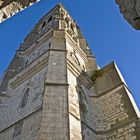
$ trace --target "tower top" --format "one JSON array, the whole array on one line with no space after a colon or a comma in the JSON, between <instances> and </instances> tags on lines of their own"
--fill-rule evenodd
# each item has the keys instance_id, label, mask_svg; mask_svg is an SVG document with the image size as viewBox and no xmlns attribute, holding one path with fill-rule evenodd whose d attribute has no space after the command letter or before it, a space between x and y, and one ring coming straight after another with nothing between
<instances>
[{"instance_id":1,"label":"tower top","mask_svg":"<svg viewBox=\"0 0 140 140\"><path fill-rule=\"evenodd\" d=\"M89 49L87 42L82 33L79 27L75 21L71 16L62 3L58 3L55 7L50 10L45 16L41 18L37 24L36 24L34 28L27 36L24 41L21 45L19 49L21 51L23 51L29 48L32 44L37 43L40 38L45 34L53 30L63 30L67 32L77 43L79 43L79 39L83 39L84 40L83 44L85 51L86 49L90 50Z\"/></svg>"}]
</instances>

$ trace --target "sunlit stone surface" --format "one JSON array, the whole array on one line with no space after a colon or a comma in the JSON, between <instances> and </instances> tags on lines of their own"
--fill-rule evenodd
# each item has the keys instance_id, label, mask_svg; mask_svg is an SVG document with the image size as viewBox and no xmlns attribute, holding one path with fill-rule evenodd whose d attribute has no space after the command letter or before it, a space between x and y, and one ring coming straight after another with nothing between
<instances>
[{"instance_id":1,"label":"sunlit stone surface","mask_svg":"<svg viewBox=\"0 0 140 140\"><path fill-rule=\"evenodd\" d=\"M18 12L22 10L36 2L40 0L0 0L0 22L1 22L12 16Z\"/></svg>"}]
</instances>

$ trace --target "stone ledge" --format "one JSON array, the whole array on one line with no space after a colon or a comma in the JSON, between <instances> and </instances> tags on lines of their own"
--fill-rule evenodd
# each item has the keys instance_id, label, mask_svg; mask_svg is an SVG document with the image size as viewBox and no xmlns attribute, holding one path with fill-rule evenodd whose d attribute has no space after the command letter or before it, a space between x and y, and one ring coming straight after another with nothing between
<instances>
[{"instance_id":1,"label":"stone ledge","mask_svg":"<svg viewBox=\"0 0 140 140\"><path fill-rule=\"evenodd\" d=\"M48 86L69 86L69 84L63 83L50 83L46 82L45 84Z\"/></svg>"},{"instance_id":2,"label":"stone ledge","mask_svg":"<svg viewBox=\"0 0 140 140\"><path fill-rule=\"evenodd\" d=\"M23 72L25 70L22 70L22 75L21 72L19 76L18 73L15 77L15 78L12 79L10 84L12 88L15 88L25 81L31 77L44 68L48 65L48 57L49 56L45 57L46 58L40 61L38 61L38 63L30 68L31 69L27 68L27 71Z\"/></svg>"}]
</instances>

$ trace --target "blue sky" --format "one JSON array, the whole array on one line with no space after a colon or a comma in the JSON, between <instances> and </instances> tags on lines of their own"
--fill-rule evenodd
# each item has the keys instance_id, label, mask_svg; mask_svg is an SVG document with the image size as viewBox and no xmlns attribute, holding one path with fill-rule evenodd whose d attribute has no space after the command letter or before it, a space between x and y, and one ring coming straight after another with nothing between
<instances>
[{"instance_id":1,"label":"blue sky","mask_svg":"<svg viewBox=\"0 0 140 140\"><path fill-rule=\"evenodd\" d=\"M140 79L140 36L139 32L132 28L123 18L119 11L119 7L115 4L115 0L109 0L105 1L101 0L60 0L42 0L42 1L23 11L11 18L4 22L0 26L0 76L7 67L15 52L19 46L23 41L25 37L31 30L41 17L47 13L50 9L60 2L63 3L69 12L79 25L88 42L94 53L97 59L97 64L101 67L114 60L117 64L123 75L140 109L140 87L139 83Z\"/></svg>"}]
</instances>

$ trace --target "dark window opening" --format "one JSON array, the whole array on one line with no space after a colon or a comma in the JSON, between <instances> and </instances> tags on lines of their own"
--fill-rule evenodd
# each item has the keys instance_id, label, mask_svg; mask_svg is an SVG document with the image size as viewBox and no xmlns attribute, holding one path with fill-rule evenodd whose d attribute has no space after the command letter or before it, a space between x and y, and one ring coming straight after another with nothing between
<instances>
[{"instance_id":1,"label":"dark window opening","mask_svg":"<svg viewBox=\"0 0 140 140\"><path fill-rule=\"evenodd\" d=\"M46 22L44 22L42 26L43 29L46 25Z\"/></svg>"},{"instance_id":2,"label":"dark window opening","mask_svg":"<svg viewBox=\"0 0 140 140\"><path fill-rule=\"evenodd\" d=\"M3 14L2 18L6 19L7 18L6 14Z\"/></svg>"},{"instance_id":3,"label":"dark window opening","mask_svg":"<svg viewBox=\"0 0 140 140\"><path fill-rule=\"evenodd\" d=\"M48 19L48 23L52 21L52 16Z\"/></svg>"},{"instance_id":4,"label":"dark window opening","mask_svg":"<svg viewBox=\"0 0 140 140\"><path fill-rule=\"evenodd\" d=\"M27 60L25 63L25 67L27 65L29 61Z\"/></svg>"},{"instance_id":5,"label":"dark window opening","mask_svg":"<svg viewBox=\"0 0 140 140\"><path fill-rule=\"evenodd\" d=\"M74 32L74 29L72 24L70 25L73 32Z\"/></svg>"},{"instance_id":6,"label":"dark window opening","mask_svg":"<svg viewBox=\"0 0 140 140\"><path fill-rule=\"evenodd\" d=\"M26 106L29 94L30 89L29 88L27 89L26 90L21 101L21 103L20 108L24 108Z\"/></svg>"},{"instance_id":7,"label":"dark window opening","mask_svg":"<svg viewBox=\"0 0 140 140\"><path fill-rule=\"evenodd\" d=\"M51 43L49 43L49 49L51 47Z\"/></svg>"},{"instance_id":8,"label":"dark window opening","mask_svg":"<svg viewBox=\"0 0 140 140\"><path fill-rule=\"evenodd\" d=\"M134 21L139 20L140 20L140 17L137 17L133 19Z\"/></svg>"}]
</instances>

